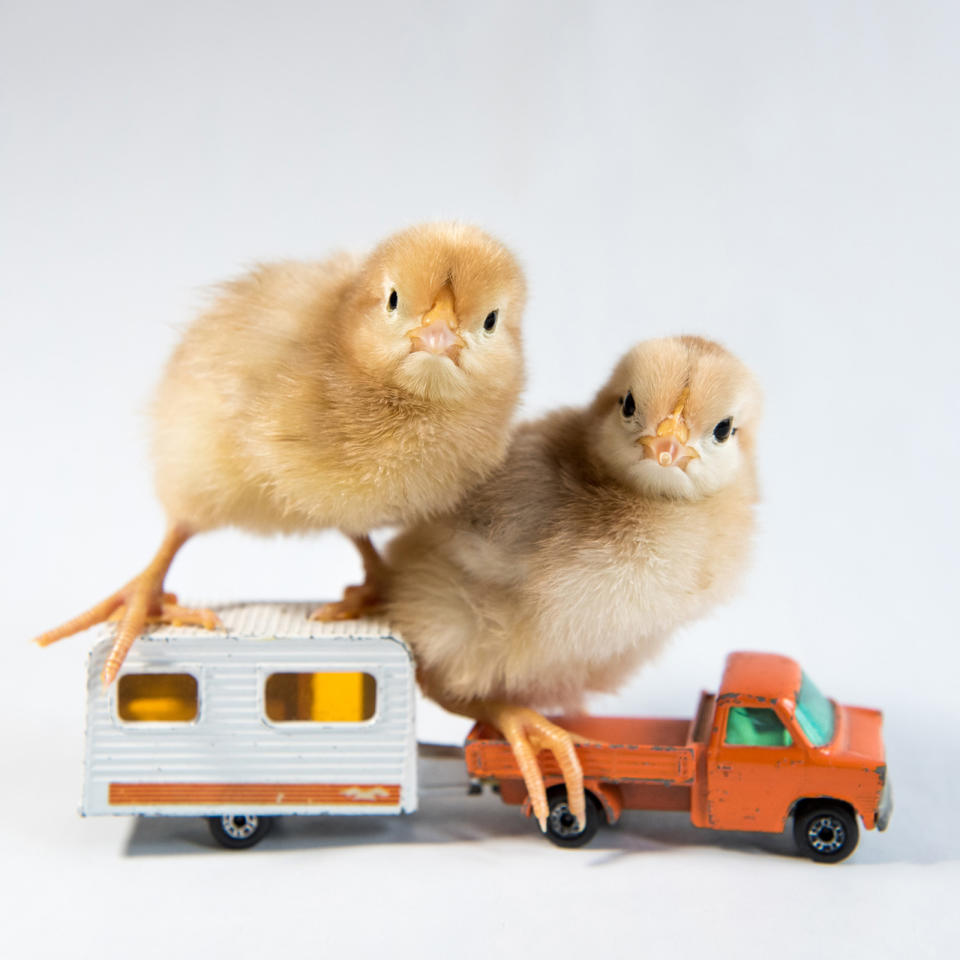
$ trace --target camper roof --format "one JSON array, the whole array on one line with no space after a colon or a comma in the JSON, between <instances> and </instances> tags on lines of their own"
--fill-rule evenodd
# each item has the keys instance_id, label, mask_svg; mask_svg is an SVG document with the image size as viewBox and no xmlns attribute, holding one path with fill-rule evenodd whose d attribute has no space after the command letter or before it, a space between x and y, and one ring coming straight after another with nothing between
<instances>
[{"instance_id":1,"label":"camper roof","mask_svg":"<svg viewBox=\"0 0 960 960\"><path fill-rule=\"evenodd\" d=\"M311 621L310 614L317 608L317 603L278 602L215 604L210 607L221 619L223 627L215 630L192 626L150 625L144 631L142 637L154 639L213 639L220 637L255 639L294 638L370 638L397 637L386 621L370 619L328 622ZM105 637L113 636L116 624L107 624Z\"/></svg>"}]
</instances>

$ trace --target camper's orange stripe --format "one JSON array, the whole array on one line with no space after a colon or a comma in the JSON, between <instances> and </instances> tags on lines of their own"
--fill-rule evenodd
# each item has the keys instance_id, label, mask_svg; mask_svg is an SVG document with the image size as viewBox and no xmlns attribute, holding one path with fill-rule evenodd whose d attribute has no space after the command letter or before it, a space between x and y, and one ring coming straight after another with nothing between
<instances>
[{"instance_id":1,"label":"camper's orange stripe","mask_svg":"<svg viewBox=\"0 0 960 960\"><path fill-rule=\"evenodd\" d=\"M225 783L111 783L109 787L109 801L110 805L155 804L203 804L208 803L286 805L310 804L335 805L363 804L388 806L399 804L400 789L398 785L376 784L329 784Z\"/></svg>"}]
</instances>

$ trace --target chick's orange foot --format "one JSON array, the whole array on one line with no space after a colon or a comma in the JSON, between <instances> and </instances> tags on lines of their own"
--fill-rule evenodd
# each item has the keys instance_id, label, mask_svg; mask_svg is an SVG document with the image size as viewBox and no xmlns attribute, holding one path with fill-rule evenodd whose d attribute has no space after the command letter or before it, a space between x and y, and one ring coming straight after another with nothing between
<instances>
[{"instance_id":1,"label":"chick's orange foot","mask_svg":"<svg viewBox=\"0 0 960 960\"><path fill-rule=\"evenodd\" d=\"M164 624L176 626L199 626L209 630L220 629L223 625L216 612L206 608L190 608L179 605L176 594L162 593L159 605L152 605L144 620L144 624ZM122 622L127 614L126 605L122 605L106 619L111 622Z\"/></svg>"},{"instance_id":2,"label":"chick's orange foot","mask_svg":"<svg viewBox=\"0 0 960 960\"><path fill-rule=\"evenodd\" d=\"M323 604L311 614L311 620L320 621L337 621L357 619L376 615L383 610L383 594L375 584L365 583L361 585L349 586L344 591L343 598L339 601Z\"/></svg>"},{"instance_id":3,"label":"chick's orange foot","mask_svg":"<svg viewBox=\"0 0 960 960\"><path fill-rule=\"evenodd\" d=\"M346 587L341 601L326 603L313 612L311 619L317 621L340 621L364 618L382 613L385 600L385 587L387 576L387 568L368 535L349 536L361 555L365 578L363 584Z\"/></svg>"},{"instance_id":4,"label":"chick's orange foot","mask_svg":"<svg viewBox=\"0 0 960 960\"><path fill-rule=\"evenodd\" d=\"M190 533L179 527L172 527L168 532L156 555L145 569L120 589L78 616L35 638L35 643L43 647L106 621L119 622L112 649L107 659L102 676L105 685L111 683L116 676L133 642L148 623L164 623L176 625L198 625L212 630L222 625L213 611L179 606L175 595L163 592L163 583L172 560L180 546L189 538Z\"/></svg>"},{"instance_id":5,"label":"chick's orange foot","mask_svg":"<svg viewBox=\"0 0 960 960\"><path fill-rule=\"evenodd\" d=\"M176 595L154 591L148 581L141 575L98 604L64 624L37 637L34 641L40 646L46 646L102 622L119 622L119 627L103 672L104 685L111 683L116 676L133 642L148 624L194 625L213 630L223 625L212 610L188 608L178 605Z\"/></svg>"},{"instance_id":6,"label":"chick's orange foot","mask_svg":"<svg viewBox=\"0 0 960 960\"><path fill-rule=\"evenodd\" d=\"M562 774L567 791L568 807L581 829L586 825L586 811L582 769L575 750L575 744L589 741L556 725L532 709L499 703L486 703L476 712L477 716L498 729L510 744L524 781L534 814L542 832L546 832L549 807L542 773L536 755L543 750L549 750L553 755Z\"/></svg>"}]
</instances>

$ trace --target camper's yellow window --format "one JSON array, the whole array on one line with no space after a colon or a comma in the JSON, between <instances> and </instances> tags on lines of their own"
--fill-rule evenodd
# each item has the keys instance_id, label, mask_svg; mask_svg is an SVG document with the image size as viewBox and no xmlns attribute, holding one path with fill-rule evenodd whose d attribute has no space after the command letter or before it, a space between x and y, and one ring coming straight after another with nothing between
<instances>
[{"instance_id":1,"label":"camper's yellow window","mask_svg":"<svg viewBox=\"0 0 960 960\"><path fill-rule=\"evenodd\" d=\"M312 673L276 673L268 676L265 687L265 708L268 719L277 722L363 722L373 717L376 707L376 681L370 674L358 672L316 672Z\"/></svg>"},{"instance_id":2,"label":"camper's yellow window","mask_svg":"<svg viewBox=\"0 0 960 960\"><path fill-rule=\"evenodd\" d=\"M196 719L198 711L198 687L196 677L183 673L149 673L143 674L127 673L119 678L117 692L117 708L120 719L130 722L189 722Z\"/></svg>"}]
</instances>

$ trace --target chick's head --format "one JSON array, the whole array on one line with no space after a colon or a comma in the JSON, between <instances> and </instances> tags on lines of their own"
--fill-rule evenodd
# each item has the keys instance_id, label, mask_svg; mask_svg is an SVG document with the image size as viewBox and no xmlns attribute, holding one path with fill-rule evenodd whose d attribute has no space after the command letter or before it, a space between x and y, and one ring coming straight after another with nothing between
<instances>
[{"instance_id":1,"label":"chick's head","mask_svg":"<svg viewBox=\"0 0 960 960\"><path fill-rule=\"evenodd\" d=\"M468 401L491 391L517 393L523 378L521 322L525 298L525 283L521 268L507 248L478 228L456 223L436 223L414 227L388 238L370 255L361 270L353 313L360 318L352 332L352 353L371 373L407 393L433 401L453 403Z\"/></svg>"},{"instance_id":2,"label":"chick's head","mask_svg":"<svg viewBox=\"0 0 960 960\"><path fill-rule=\"evenodd\" d=\"M753 477L755 432L762 402L758 385L748 368L720 345L702 338L685 336L644 342L634 347L621 360L607 384L599 392L590 409L594 425L592 443L595 454L620 482L645 496L690 499L702 498L740 481L746 475Z\"/></svg>"}]
</instances>

